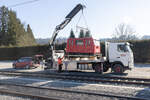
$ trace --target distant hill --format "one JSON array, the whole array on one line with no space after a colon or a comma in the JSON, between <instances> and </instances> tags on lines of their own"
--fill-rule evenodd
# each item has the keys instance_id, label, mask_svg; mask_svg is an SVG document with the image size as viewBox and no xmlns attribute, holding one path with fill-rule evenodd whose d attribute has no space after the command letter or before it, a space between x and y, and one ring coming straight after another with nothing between
<instances>
[{"instance_id":1,"label":"distant hill","mask_svg":"<svg viewBox=\"0 0 150 100\"><path fill-rule=\"evenodd\" d=\"M140 39L150 39L150 35L145 35Z\"/></svg>"},{"instance_id":2,"label":"distant hill","mask_svg":"<svg viewBox=\"0 0 150 100\"><path fill-rule=\"evenodd\" d=\"M114 39L110 38L102 38L98 40L100 40L100 42L110 41Z\"/></svg>"},{"instance_id":3,"label":"distant hill","mask_svg":"<svg viewBox=\"0 0 150 100\"><path fill-rule=\"evenodd\" d=\"M50 40L50 38L44 38L46 39L41 38L37 38L36 41L38 44L43 44L41 45L46 44L48 44ZM54 43L61 44L65 42L67 42L67 38L58 38L54 41L56 42Z\"/></svg>"},{"instance_id":4,"label":"distant hill","mask_svg":"<svg viewBox=\"0 0 150 100\"><path fill-rule=\"evenodd\" d=\"M49 38L41 39L43 38L39 38L37 39L36 40L37 44L48 44L48 43L50 39Z\"/></svg>"},{"instance_id":5,"label":"distant hill","mask_svg":"<svg viewBox=\"0 0 150 100\"><path fill-rule=\"evenodd\" d=\"M45 44L48 44L50 40L50 38L44 38L46 39L41 38L38 38L37 40L36 38L36 42L39 44L43 44L41 45ZM65 42L66 43L67 42L67 38L58 38L54 41L56 42L54 43L61 44ZM110 41L112 41L117 40L114 38L102 38L98 40L101 42ZM145 35L140 39L150 39L150 35Z\"/></svg>"}]
</instances>

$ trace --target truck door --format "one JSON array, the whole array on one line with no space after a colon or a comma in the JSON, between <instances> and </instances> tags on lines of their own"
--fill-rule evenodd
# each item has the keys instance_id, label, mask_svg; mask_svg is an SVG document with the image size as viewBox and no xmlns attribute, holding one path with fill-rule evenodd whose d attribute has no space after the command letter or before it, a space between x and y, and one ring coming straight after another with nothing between
<instances>
[{"instance_id":1,"label":"truck door","mask_svg":"<svg viewBox=\"0 0 150 100\"><path fill-rule=\"evenodd\" d=\"M125 65L123 66L128 66L128 59L129 61L128 55L128 51L126 47L127 46L123 44L119 44L117 45L118 57L116 58L120 59L120 61Z\"/></svg>"},{"instance_id":2,"label":"truck door","mask_svg":"<svg viewBox=\"0 0 150 100\"><path fill-rule=\"evenodd\" d=\"M128 50L125 44L121 43L110 43L109 47L108 51L109 49L109 58L110 62L114 62L118 61L122 63L124 66L128 66L129 61L129 57Z\"/></svg>"}]
</instances>

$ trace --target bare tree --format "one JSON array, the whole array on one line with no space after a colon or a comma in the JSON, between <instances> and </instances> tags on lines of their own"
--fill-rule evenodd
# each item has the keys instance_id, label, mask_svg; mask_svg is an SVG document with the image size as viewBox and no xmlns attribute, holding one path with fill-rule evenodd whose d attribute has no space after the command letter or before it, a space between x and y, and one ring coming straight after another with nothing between
<instances>
[{"instance_id":1,"label":"bare tree","mask_svg":"<svg viewBox=\"0 0 150 100\"><path fill-rule=\"evenodd\" d=\"M129 25L125 24L126 23L122 23L118 25L115 29L115 33L113 35L113 39L118 40L134 40L138 39L138 37L135 30Z\"/></svg>"}]
</instances>

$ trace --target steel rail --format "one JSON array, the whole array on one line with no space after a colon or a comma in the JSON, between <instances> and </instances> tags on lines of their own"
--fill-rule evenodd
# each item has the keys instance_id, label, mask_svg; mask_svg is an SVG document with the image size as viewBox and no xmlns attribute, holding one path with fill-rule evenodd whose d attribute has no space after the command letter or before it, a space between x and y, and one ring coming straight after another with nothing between
<instances>
[{"instance_id":1,"label":"steel rail","mask_svg":"<svg viewBox=\"0 0 150 100\"><path fill-rule=\"evenodd\" d=\"M113 76L101 75L92 75L94 76L89 75L77 74L72 74L68 73L70 74L66 74L60 73L62 74L58 73L47 73L49 74L45 73L40 73L34 72L36 73L32 72L25 72L11 71L0 71L0 75L2 73L11 73L26 74L32 75L47 76L53 75L64 76L75 76L82 77L86 77L93 78L91 77L96 78L104 78L115 79L130 80L145 81L150 82L150 79L146 78L142 78L128 77Z\"/></svg>"},{"instance_id":2,"label":"steel rail","mask_svg":"<svg viewBox=\"0 0 150 100\"><path fill-rule=\"evenodd\" d=\"M0 90L0 93L3 94L14 96L24 97L33 98L41 100L60 100L62 99L58 99L53 97L49 97L43 96L35 95L24 93L14 91L6 90Z\"/></svg>"},{"instance_id":3,"label":"steel rail","mask_svg":"<svg viewBox=\"0 0 150 100\"><path fill-rule=\"evenodd\" d=\"M66 74L68 75L60 74L48 74L50 75L44 74L37 74L26 72L21 73L23 72L0 72L0 75L5 75L16 76L35 77L50 78L60 79L71 80L82 81L95 82L110 83L124 84L133 85L137 85L150 86L150 79L135 78L123 77L105 76L92 76L84 75L86 76L82 75L81 76L79 75L70 75Z\"/></svg>"},{"instance_id":4,"label":"steel rail","mask_svg":"<svg viewBox=\"0 0 150 100\"><path fill-rule=\"evenodd\" d=\"M135 100L149 100L145 98L135 97L127 96L115 95L111 94L97 93L90 92L84 91L79 91L64 89L51 88L41 87L31 86L27 85L29 86L25 85L16 84L4 83L0 83L0 85L7 85L11 86L9 85L20 87L28 88L32 89L30 88L35 89L40 89L46 91L44 90L55 91L61 92L72 93L80 94L91 95L105 97L116 98L120 99ZM18 95L24 96L29 97L27 96L34 98L34 97L37 98L44 100L61 100L59 99L53 98L42 96L27 94L22 93L18 92L12 92L4 90L0 90L0 93L4 93Z\"/></svg>"}]
</instances>

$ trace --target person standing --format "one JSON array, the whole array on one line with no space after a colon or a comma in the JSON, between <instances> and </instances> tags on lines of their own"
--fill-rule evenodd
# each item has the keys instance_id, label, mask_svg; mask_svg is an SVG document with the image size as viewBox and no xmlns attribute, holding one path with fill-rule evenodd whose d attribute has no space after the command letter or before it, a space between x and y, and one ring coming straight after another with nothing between
<instances>
[{"instance_id":1,"label":"person standing","mask_svg":"<svg viewBox=\"0 0 150 100\"><path fill-rule=\"evenodd\" d=\"M58 71L59 73L62 72L62 65L63 65L62 61L64 57L61 58L60 56L58 59Z\"/></svg>"},{"instance_id":2,"label":"person standing","mask_svg":"<svg viewBox=\"0 0 150 100\"><path fill-rule=\"evenodd\" d=\"M43 69L44 68L44 64L45 60L44 62L43 57L40 61L41 68Z\"/></svg>"}]
</instances>

